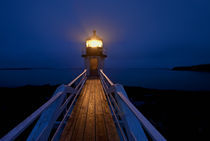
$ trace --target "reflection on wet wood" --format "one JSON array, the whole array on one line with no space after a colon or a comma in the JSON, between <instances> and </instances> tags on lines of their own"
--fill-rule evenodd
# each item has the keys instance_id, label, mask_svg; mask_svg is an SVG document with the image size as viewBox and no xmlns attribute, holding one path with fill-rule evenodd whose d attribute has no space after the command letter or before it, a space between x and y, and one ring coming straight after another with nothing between
<instances>
[{"instance_id":1,"label":"reflection on wet wood","mask_svg":"<svg viewBox=\"0 0 210 141\"><path fill-rule=\"evenodd\" d=\"M92 78L87 80L85 85L78 99L70 117L67 123L61 136L61 141L68 141L70 140L75 141L88 140L95 141L93 140L107 141L111 141L119 140L119 138L109 107L100 80L96 78Z\"/></svg>"}]
</instances>

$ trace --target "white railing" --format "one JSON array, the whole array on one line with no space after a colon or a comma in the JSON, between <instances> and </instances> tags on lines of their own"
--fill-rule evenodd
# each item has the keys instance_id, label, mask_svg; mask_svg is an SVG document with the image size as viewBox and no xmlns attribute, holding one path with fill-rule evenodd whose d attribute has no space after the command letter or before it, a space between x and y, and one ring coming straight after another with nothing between
<instances>
[{"instance_id":1,"label":"white railing","mask_svg":"<svg viewBox=\"0 0 210 141\"><path fill-rule=\"evenodd\" d=\"M120 125L124 127L126 136L128 140L148 140L149 138L156 141L166 141L166 140L161 134L144 116L130 101L128 98L126 93L122 85L116 84L115 84L106 76L102 70L100 70L100 78L105 91L107 94L107 99L110 99L111 102L109 103L111 108L114 107L115 109L116 110L112 110L115 120L117 114L120 118L120 122L124 122ZM146 131L149 136L150 137L146 136L145 131ZM120 130L123 127L119 127ZM124 135L121 133L123 138Z\"/></svg>"},{"instance_id":2,"label":"white railing","mask_svg":"<svg viewBox=\"0 0 210 141\"><path fill-rule=\"evenodd\" d=\"M82 73L71 82L67 85L62 85L58 87L52 97L44 104L39 108L23 121L14 128L3 137L0 140L3 141L9 141L14 140L30 126L35 120L39 118L39 119L34 127L27 140L47 140L51 132L51 130L56 122L58 118L61 114L63 112L67 112L66 113L59 125L57 129L58 129L54 134L53 139L56 139L59 135L59 130L61 131L62 130L62 126L67 117L67 114L70 114L70 112L73 107L73 105L85 82L87 77L86 76L86 71L85 69ZM64 111L64 109L69 109L66 111ZM72 87L74 83L75 87ZM72 102L69 104L70 100ZM69 107L67 106L70 105Z\"/></svg>"},{"instance_id":3,"label":"white railing","mask_svg":"<svg viewBox=\"0 0 210 141\"><path fill-rule=\"evenodd\" d=\"M28 141L35 140L49 140L48 138L50 134L52 135L51 141L58 141L67 120L72 110L78 96L81 90L82 89L87 78L85 69L83 72L67 85L62 85L58 87L51 99L44 104L22 122L14 128L0 140L3 141L7 141L14 140L30 126L35 120L39 118L37 122L32 131L27 139ZM106 76L102 70L100 70L100 78L105 91L106 96L116 124L121 138L121 140L148 140L148 138L157 141L164 141L166 140L158 131L143 115L129 100L125 91L121 84L115 84ZM56 123L60 123L59 124L55 132L51 134L51 130ZM58 117L60 117L62 112L64 114L61 121L57 121ZM150 137L146 137L145 130L149 136Z\"/></svg>"}]
</instances>

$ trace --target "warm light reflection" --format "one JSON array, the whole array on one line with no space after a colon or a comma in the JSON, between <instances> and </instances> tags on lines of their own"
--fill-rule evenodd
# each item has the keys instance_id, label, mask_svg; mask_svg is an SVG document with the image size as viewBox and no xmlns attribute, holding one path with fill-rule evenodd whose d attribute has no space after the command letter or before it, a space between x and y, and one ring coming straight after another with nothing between
<instances>
[{"instance_id":1,"label":"warm light reflection","mask_svg":"<svg viewBox=\"0 0 210 141\"><path fill-rule=\"evenodd\" d=\"M92 40L87 40L86 43L86 47L94 47L92 48L97 47L102 47L103 45L102 41L100 40L94 39L90 39Z\"/></svg>"}]
</instances>

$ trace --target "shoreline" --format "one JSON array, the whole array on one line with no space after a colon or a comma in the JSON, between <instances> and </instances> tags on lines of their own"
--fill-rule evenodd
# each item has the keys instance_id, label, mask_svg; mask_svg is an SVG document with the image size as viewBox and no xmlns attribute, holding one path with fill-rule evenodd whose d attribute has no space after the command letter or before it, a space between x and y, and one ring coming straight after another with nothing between
<instances>
[{"instance_id":1,"label":"shoreline","mask_svg":"<svg viewBox=\"0 0 210 141\"><path fill-rule=\"evenodd\" d=\"M210 116L208 112L210 105L209 101L210 97L210 91L190 91L168 90L163 90L149 89L138 87L126 87L125 85L125 89L131 102L141 111L146 118L150 120L150 121L163 135L166 139L173 140L205 140L208 135L210 131Z\"/></svg>"},{"instance_id":2,"label":"shoreline","mask_svg":"<svg viewBox=\"0 0 210 141\"><path fill-rule=\"evenodd\" d=\"M186 66L181 66L173 67L172 70L175 71L190 71L205 72L210 72L210 64L200 64L200 65Z\"/></svg>"}]
</instances>

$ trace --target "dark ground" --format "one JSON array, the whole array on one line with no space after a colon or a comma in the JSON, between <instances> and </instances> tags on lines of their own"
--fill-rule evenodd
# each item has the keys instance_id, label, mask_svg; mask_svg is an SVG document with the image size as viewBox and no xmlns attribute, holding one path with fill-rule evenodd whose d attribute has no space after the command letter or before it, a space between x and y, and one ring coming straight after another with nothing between
<instances>
[{"instance_id":1,"label":"dark ground","mask_svg":"<svg viewBox=\"0 0 210 141\"><path fill-rule=\"evenodd\" d=\"M172 70L181 71L195 71L206 72L210 72L210 64L199 64L201 65L187 66L174 67Z\"/></svg>"},{"instance_id":2,"label":"dark ground","mask_svg":"<svg viewBox=\"0 0 210 141\"><path fill-rule=\"evenodd\" d=\"M22 121L37 109L43 104L51 97L57 86L43 85L45 86L27 86L15 88L0 88L0 111L1 115L0 120L0 138L4 135L10 130L16 126L16 125Z\"/></svg>"},{"instance_id":3,"label":"dark ground","mask_svg":"<svg viewBox=\"0 0 210 141\"><path fill-rule=\"evenodd\" d=\"M210 126L210 116L209 112L210 104L209 99L210 101L210 92L198 92L182 91L162 90L158 90L148 89L137 87L125 87L130 99L138 108L155 126L163 135L165 137L169 140L209 140ZM144 103L138 103L135 101L141 101Z\"/></svg>"},{"instance_id":4,"label":"dark ground","mask_svg":"<svg viewBox=\"0 0 210 141\"><path fill-rule=\"evenodd\" d=\"M126 90L130 99L136 106L165 137L169 140L207 140L210 132L210 118L209 113L210 101L210 92L197 92L183 91L161 90L147 89L139 87L125 87L125 91ZM0 102L0 110L1 114L0 123L0 138L20 122L23 120L38 108L50 98L57 86L43 85L45 86L27 86L16 88L0 88L0 92L1 97Z\"/></svg>"}]
</instances>

